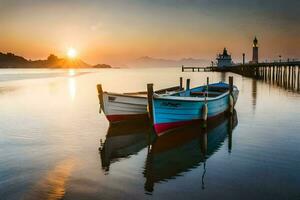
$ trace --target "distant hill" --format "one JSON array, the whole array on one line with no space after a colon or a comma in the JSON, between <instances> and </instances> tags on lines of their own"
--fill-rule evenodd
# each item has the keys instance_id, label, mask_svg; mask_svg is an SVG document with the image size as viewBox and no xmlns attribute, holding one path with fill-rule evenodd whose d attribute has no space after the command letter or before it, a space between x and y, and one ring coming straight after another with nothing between
<instances>
[{"instance_id":1,"label":"distant hill","mask_svg":"<svg viewBox=\"0 0 300 200\"><path fill-rule=\"evenodd\" d=\"M98 65L94 65L93 68L111 68L111 66L106 64L96 64Z\"/></svg>"},{"instance_id":2,"label":"distant hill","mask_svg":"<svg viewBox=\"0 0 300 200\"><path fill-rule=\"evenodd\" d=\"M175 60L158 58L154 58L147 56L143 56L145 57L141 57L135 60L130 63L130 66L145 67L178 67L182 65L191 66L208 66L210 63L210 61L205 59L185 58L183 58L179 60Z\"/></svg>"},{"instance_id":3,"label":"distant hill","mask_svg":"<svg viewBox=\"0 0 300 200\"><path fill-rule=\"evenodd\" d=\"M29 63L29 61L24 58L20 56L17 56L11 53L4 54L0 52L0 67L8 67L12 66L10 67L19 66L27 66Z\"/></svg>"},{"instance_id":4,"label":"distant hill","mask_svg":"<svg viewBox=\"0 0 300 200\"><path fill-rule=\"evenodd\" d=\"M93 67L100 68L111 68L111 66L106 64L100 64L93 66L90 65L86 63L79 59L75 59L59 58L53 54L49 55L47 59L45 60L36 60L34 61L25 59L24 57L18 56L11 53L9 53L5 54L0 52L0 68L89 68Z\"/></svg>"}]
</instances>

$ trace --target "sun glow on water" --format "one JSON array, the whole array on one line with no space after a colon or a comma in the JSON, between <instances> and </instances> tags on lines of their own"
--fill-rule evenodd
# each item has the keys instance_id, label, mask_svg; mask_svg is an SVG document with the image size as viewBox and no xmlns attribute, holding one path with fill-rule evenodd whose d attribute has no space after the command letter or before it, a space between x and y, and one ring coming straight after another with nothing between
<instances>
[{"instance_id":1,"label":"sun glow on water","mask_svg":"<svg viewBox=\"0 0 300 200\"><path fill-rule=\"evenodd\" d=\"M68 87L69 95L72 101L75 99L76 93L76 82L74 78L69 78L68 83Z\"/></svg>"},{"instance_id":2,"label":"sun glow on water","mask_svg":"<svg viewBox=\"0 0 300 200\"><path fill-rule=\"evenodd\" d=\"M69 69L68 72L69 77L70 76L74 76L75 74L75 70L73 69Z\"/></svg>"}]
</instances>

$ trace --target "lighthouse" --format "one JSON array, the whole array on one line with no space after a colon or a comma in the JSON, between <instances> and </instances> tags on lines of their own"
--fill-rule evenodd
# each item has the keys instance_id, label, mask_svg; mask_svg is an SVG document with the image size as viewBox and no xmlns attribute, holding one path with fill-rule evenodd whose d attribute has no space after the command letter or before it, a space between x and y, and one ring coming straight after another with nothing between
<instances>
[{"instance_id":1,"label":"lighthouse","mask_svg":"<svg viewBox=\"0 0 300 200\"><path fill-rule=\"evenodd\" d=\"M221 54L217 55L217 65L218 67L222 67L231 66L232 64L232 59L230 53L229 55L226 48L223 49L223 54Z\"/></svg>"},{"instance_id":2,"label":"lighthouse","mask_svg":"<svg viewBox=\"0 0 300 200\"><path fill-rule=\"evenodd\" d=\"M255 37L253 41L253 50L252 63L258 63L258 44L257 46L258 42L258 41L256 37Z\"/></svg>"}]
</instances>

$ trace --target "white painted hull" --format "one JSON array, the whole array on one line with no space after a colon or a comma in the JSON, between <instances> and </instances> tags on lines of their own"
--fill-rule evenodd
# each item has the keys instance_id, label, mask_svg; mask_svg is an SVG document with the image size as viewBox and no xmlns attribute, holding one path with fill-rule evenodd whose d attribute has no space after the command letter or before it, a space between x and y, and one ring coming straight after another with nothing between
<instances>
[{"instance_id":1,"label":"white painted hull","mask_svg":"<svg viewBox=\"0 0 300 200\"><path fill-rule=\"evenodd\" d=\"M103 94L103 104L104 112L107 118L110 122L115 122L124 120L141 116L146 116L147 114L147 98L142 96L135 96L120 94L105 92Z\"/></svg>"}]
</instances>

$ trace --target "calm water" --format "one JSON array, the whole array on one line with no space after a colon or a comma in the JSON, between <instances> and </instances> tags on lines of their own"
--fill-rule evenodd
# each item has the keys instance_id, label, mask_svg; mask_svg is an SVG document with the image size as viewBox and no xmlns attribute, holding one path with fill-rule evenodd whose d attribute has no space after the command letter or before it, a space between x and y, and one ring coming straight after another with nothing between
<instances>
[{"instance_id":1,"label":"calm water","mask_svg":"<svg viewBox=\"0 0 300 200\"><path fill-rule=\"evenodd\" d=\"M154 83L155 89L177 85L179 77L191 78L191 86L205 83L207 75L213 81L227 80L230 74L210 73L182 73L179 69L167 68L165 69L115 69L93 70L16 70L6 69L0 71L0 199L178 199L243 199L300 199L300 95L262 82L234 75L234 82L241 91L236 107L236 115L231 119L224 117L210 125L207 132L196 126L180 130L154 141L152 149L147 148L149 127L142 123L121 125L110 127L104 115L98 113L99 109L96 88L96 83L102 83L105 90L117 92L127 92L145 89L147 83Z\"/></svg>"}]
</instances>

